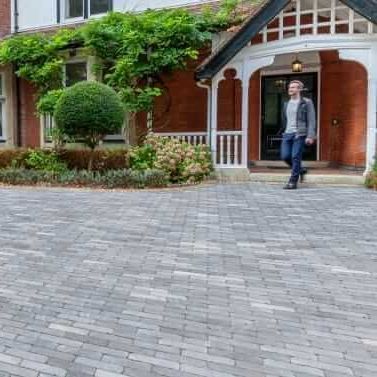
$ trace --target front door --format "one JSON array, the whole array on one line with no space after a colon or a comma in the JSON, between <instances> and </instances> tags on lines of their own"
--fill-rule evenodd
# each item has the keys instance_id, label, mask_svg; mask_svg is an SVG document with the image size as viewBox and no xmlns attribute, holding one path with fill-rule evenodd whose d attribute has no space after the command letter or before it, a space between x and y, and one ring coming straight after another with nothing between
<instances>
[{"instance_id":1,"label":"front door","mask_svg":"<svg viewBox=\"0 0 377 377\"><path fill-rule=\"evenodd\" d=\"M261 142L261 160L280 160L280 148L282 137L284 131L281 118L282 109L285 101L289 98L287 92L289 82L296 79L302 81L305 86L303 95L313 100L316 110L317 108L318 93L317 82L317 73L306 73L304 74L294 75L262 76L262 119ZM317 160L317 150L316 146L306 147L304 155L304 160Z\"/></svg>"}]
</instances>

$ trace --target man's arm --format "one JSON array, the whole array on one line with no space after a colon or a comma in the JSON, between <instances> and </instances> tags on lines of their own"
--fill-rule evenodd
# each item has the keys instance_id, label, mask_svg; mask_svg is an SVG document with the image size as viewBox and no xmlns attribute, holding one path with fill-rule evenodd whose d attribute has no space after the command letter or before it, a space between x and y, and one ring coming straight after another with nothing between
<instances>
[{"instance_id":1,"label":"man's arm","mask_svg":"<svg viewBox=\"0 0 377 377\"><path fill-rule=\"evenodd\" d=\"M281 115L281 130L284 132L286 128L287 124L286 106L287 106L285 101L282 106Z\"/></svg>"},{"instance_id":2,"label":"man's arm","mask_svg":"<svg viewBox=\"0 0 377 377\"><path fill-rule=\"evenodd\" d=\"M308 99L307 102L307 106L308 110L307 114L308 130L307 138L313 140L313 142L316 138L317 134L317 129L316 114L314 105L312 100Z\"/></svg>"}]
</instances>

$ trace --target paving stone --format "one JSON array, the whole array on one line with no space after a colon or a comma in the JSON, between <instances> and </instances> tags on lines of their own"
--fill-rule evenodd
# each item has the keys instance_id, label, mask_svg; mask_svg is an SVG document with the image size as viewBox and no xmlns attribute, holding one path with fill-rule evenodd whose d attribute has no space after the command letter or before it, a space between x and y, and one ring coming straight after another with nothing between
<instances>
[{"instance_id":1,"label":"paving stone","mask_svg":"<svg viewBox=\"0 0 377 377\"><path fill-rule=\"evenodd\" d=\"M0 252L0 377L94 377L314 377L371 377L377 374L377 195L360 187L305 186L294 192L284 192L280 186L244 183L197 186L176 190L115 191L27 188L0 188L2 246Z\"/></svg>"}]
</instances>

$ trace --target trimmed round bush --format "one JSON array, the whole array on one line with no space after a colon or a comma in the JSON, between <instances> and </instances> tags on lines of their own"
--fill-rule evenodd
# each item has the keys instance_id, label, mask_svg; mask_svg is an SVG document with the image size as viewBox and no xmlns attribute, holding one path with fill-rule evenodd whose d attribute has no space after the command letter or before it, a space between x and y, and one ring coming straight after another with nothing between
<instances>
[{"instance_id":1,"label":"trimmed round bush","mask_svg":"<svg viewBox=\"0 0 377 377\"><path fill-rule=\"evenodd\" d=\"M106 135L118 133L123 124L125 114L124 107L119 97L115 91L109 87L101 83L95 82L80 82L65 90L57 102L54 115L57 127L66 135L75 139L82 141L93 150Z\"/></svg>"}]
</instances>

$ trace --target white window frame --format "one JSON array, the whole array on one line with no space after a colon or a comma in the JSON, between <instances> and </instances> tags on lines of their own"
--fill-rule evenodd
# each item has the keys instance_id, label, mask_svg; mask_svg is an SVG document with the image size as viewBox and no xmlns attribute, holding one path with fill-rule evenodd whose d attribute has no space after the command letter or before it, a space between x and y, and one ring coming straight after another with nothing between
<instances>
[{"instance_id":1,"label":"white window frame","mask_svg":"<svg viewBox=\"0 0 377 377\"><path fill-rule=\"evenodd\" d=\"M6 110L7 99L5 93L6 88L5 85L5 74L2 72L0 72L1 82L0 104L2 108L1 115L2 136L0 136L0 141L5 141L6 139L6 123L7 121Z\"/></svg>"},{"instance_id":2,"label":"white window frame","mask_svg":"<svg viewBox=\"0 0 377 377\"><path fill-rule=\"evenodd\" d=\"M102 17L107 14L107 13L111 11L110 6L109 9L105 12L101 13L91 14L91 4L92 0L87 0L88 2L88 17L93 18L97 18Z\"/></svg>"},{"instance_id":3,"label":"white window frame","mask_svg":"<svg viewBox=\"0 0 377 377\"><path fill-rule=\"evenodd\" d=\"M98 18L102 17L112 10L110 6L106 12L95 14L91 14L91 1L93 0L82 0L83 6L83 12L81 16L77 17L69 17L67 14L67 2L70 0L63 0L61 3L61 13L63 17L62 18L63 22L68 23L83 22L85 19L90 18ZM87 5L87 16L86 18L85 11L85 7Z\"/></svg>"},{"instance_id":4,"label":"white window frame","mask_svg":"<svg viewBox=\"0 0 377 377\"><path fill-rule=\"evenodd\" d=\"M76 17L69 17L67 14L68 7L66 6L69 4L67 4L69 0L63 0L61 4L61 13L63 17L61 18L66 22L73 22L71 23L78 22L82 22L84 19L85 5L85 1L87 0L81 0L83 5L83 9L82 16Z\"/></svg>"}]
</instances>

